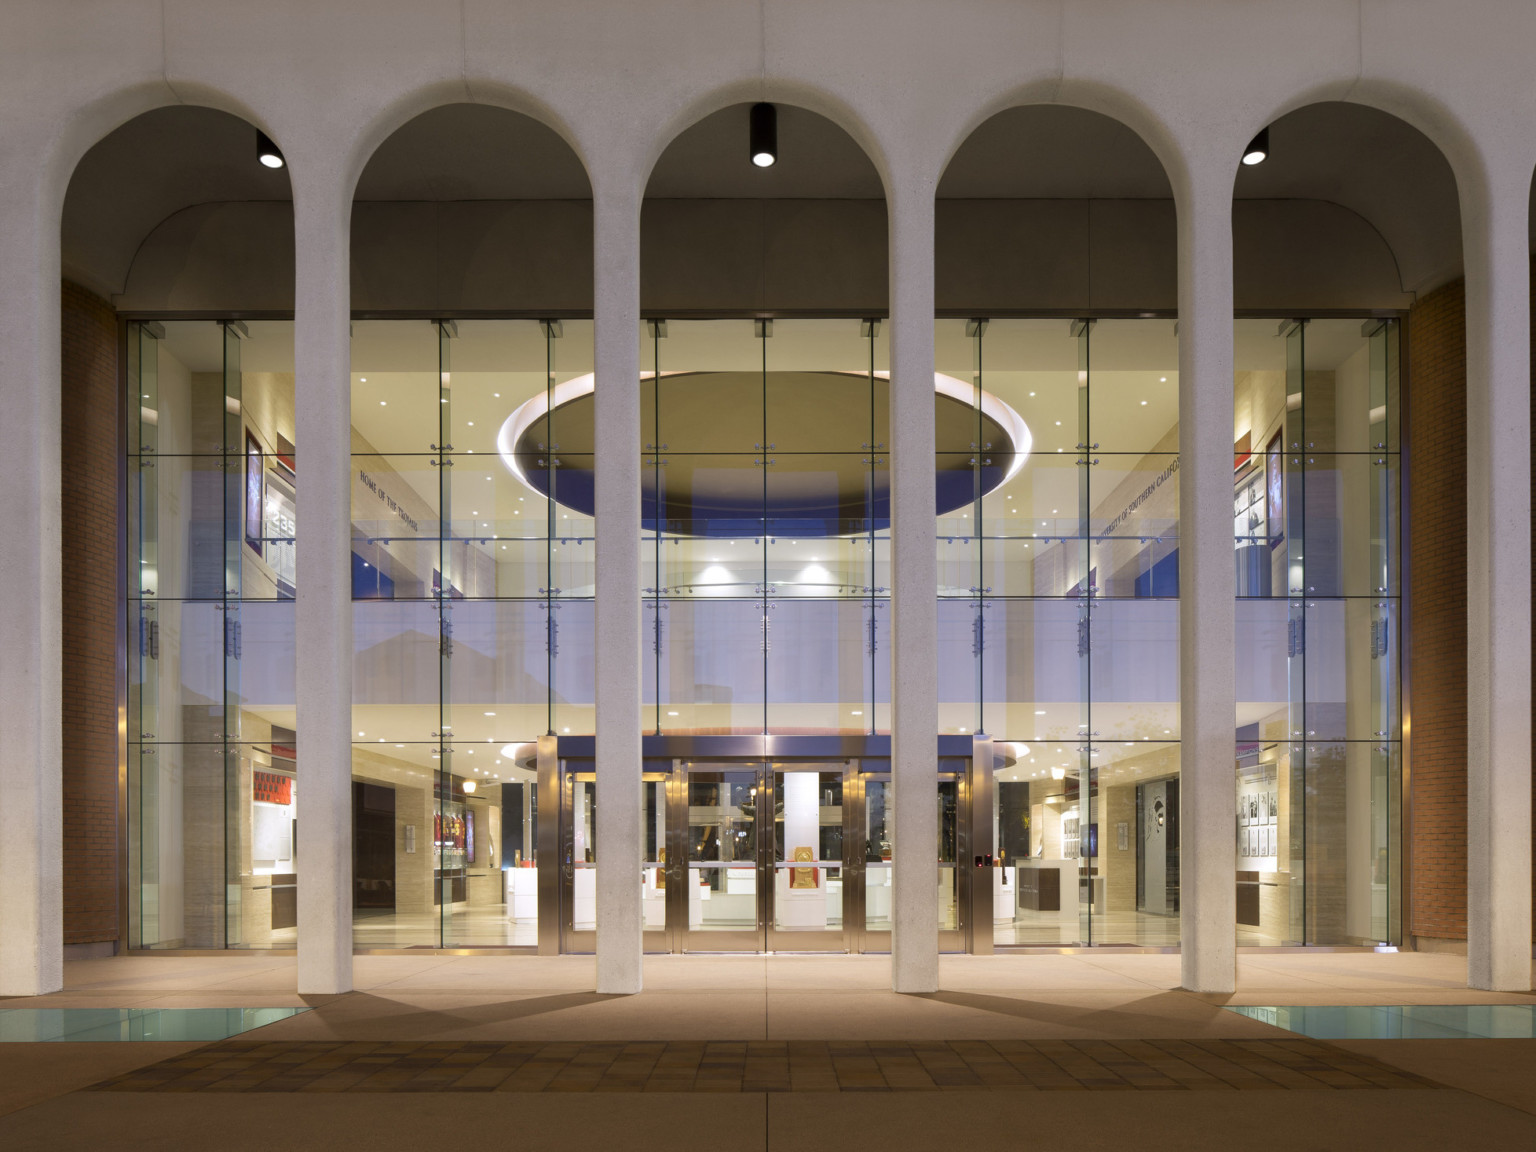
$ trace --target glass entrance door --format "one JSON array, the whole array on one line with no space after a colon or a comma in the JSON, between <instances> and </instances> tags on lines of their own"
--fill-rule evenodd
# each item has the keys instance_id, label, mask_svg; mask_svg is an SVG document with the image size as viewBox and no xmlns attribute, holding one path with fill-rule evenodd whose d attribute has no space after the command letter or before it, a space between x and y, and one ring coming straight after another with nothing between
<instances>
[{"instance_id":1,"label":"glass entrance door","mask_svg":"<svg viewBox=\"0 0 1536 1152\"><path fill-rule=\"evenodd\" d=\"M850 910L844 899L850 877L845 866L845 846L849 841L845 820L850 816L845 779L851 775L846 765L776 763L771 766L771 798L773 814L773 848L768 922L768 948L777 951L845 951L854 946L849 934Z\"/></svg>"},{"instance_id":2,"label":"glass entrance door","mask_svg":"<svg viewBox=\"0 0 1536 1152\"><path fill-rule=\"evenodd\" d=\"M894 800L887 761L867 762L848 791L856 798L852 808L853 825L849 837L861 867L848 880L862 906L852 913L854 947L863 952L888 952L891 948L892 871L891 867ZM943 760L937 778L938 855L934 880L938 888L938 926L940 951L964 952L972 869L958 867L968 851L964 760Z\"/></svg>"},{"instance_id":3,"label":"glass entrance door","mask_svg":"<svg viewBox=\"0 0 1536 1152\"><path fill-rule=\"evenodd\" d=\"M597 910L596 775L587 762L575 762L583 765L579 768L563 763L560 773L560 842L559 846L560 950L567 953L595 952ZM668 951L669 940L663 912L666 886L665 816L667 773L648 761L643 772L640 839L643 859L639 877L641 893L645 952Z\"/></svg>"},{"instance_id":4,"label":"glass entrance door","mask_svg":"<svg viewBox=\"0 0 1536 1152\"><path fill-rule=\"evenodd\" d=\"M673 837L666 870L667 915L676 951L848 951L857 945L850 935L858 911L845 896L858 871L844 853L856 821L849 782L855 774L850 762L736 762L680 762L671 788Z\"/></svg>"},{"instance_id":5,"label":"glass entrance door","mask_svg":"<svg viewBox=\"0 0 1536 1152\"><path fill-rule=\"evenodd\" d=\"M682 841L672 856L679 864L672 870L677 890L668 910L681 951L764 951L767 890L760 865L770 847L766 842L771 824L772 803L762 763L738 762L721 764L694 763L681 765L673 792L676 812L673 837Z\"/></svg>"}]
</instances>

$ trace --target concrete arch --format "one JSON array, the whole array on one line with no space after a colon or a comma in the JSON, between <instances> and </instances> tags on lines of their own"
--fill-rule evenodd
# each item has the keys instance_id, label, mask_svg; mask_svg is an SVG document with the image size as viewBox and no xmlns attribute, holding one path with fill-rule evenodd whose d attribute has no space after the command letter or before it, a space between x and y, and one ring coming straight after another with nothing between
<instances>
[{"instance_id":1,"label":"concrete arch","mask_svg":"<svg viewBox=\"0 0 1536 1152\"><path fill-rule=\"evenodd\" d=\"M1429 291L1459 274L1463 264L1467 208L1486 186L1486 168L1470 136L1457 128L1448 146L1444 132L1437 140L1429 115L1403 116L1406 100L1353 99L1359 92L1332 91L1330 87L1309 94L1317 98L1288 100L1281 111L1253 131L1266 127L1309 142L1290 167L1266 165L1245 172L1235 155L1229 159L1233 196L1309 197L1338 204L1366 221L1393 253L1405 294ZM1418 174L1411 195L1405 191L1404 172ZM1372 156L1379 140L1395 140L1395 144ZM1282 149L1282 136L1276 135L1275 148Z\"/></svg>"},{"instance_id":2,"label":"concrete arch","mask_svg":"<svg viewBox=\"0 0 1536 1152\"><path fill-rule=\"evenodd\" d=\"M230 114L265 133L282 147L280 136L254 107L230 92L204 84L176 85L163 81L128 86L108 94L68 114L50 142L44 163L40 166L43 200L57 225L68 186L86 153L111 133L140 116L169 106L190 105L205 107Z\"/></svg>"},{"instance_id":3,"label":"concrete arch","mask_svg":"<svg viewBox=\"0 0 1536 1152\"><path fill-rule=\"evenodd\" d=\"M592 183L592 168L587 150L565 116L548 104L526 91L498 81L466 77L429 84L404 93L374 114L370 120L348 136L341 172L342 181L348 200L352 199L362 172L382 144L399 129L416 117L440 107L456 104L490 105L531 118L556 133L571 149Z\"/></svg>"},{"instance_id":4,"label":"concrete arch","mask_svg":"<svg viewBox=\"0 0 1536 1152\"><path fill-rule=\"evenodd\" d=\"M1267 115L1246 126L1245 142L1264 127L1290 113L1311 105L1332 102L1363 105L1390 115L1421 133L1437 148L1460 178L1465 165L1482 166L1483 154L1474 130L1437 97L1424 90L1383 78L1354 77L1350 79L1316 84L1297 91L1275 104Z\"/></svg>"},{"instance_id":5,"label":"concrete arch","mask_svg":"<svg viewBox=\"0 0 1536 1152\"><path fill-rule=\"evenodd\" d=\"M1040 105L1064 105L1097 113L1115 121L1135 133L1157 158L1177 196L1188 177L1187 153L1172 128L1143 101L1126 90L1092 81L1053 76L1026 82L1000 92L991 99L973 109L948 137L934 178L938 181L960 148L980 126L1003 111L1017 107Z\"/></svg>"},{"instance_id":6,"label":"concrete arch","mask_svg":"<svg viewBox=\"0 0 1536 1152\"><path fill-rule=\"evenodd\" d=\"M879 175L888 201L892 192L891 170L887 152L868 123L846 103L823 88L801 82L778 79L745 78L711 89L685 104L650 137L645 149L637 158L636 168L642 193L661 157L672 142L687 129L712 114L737 104L764 101L791 105L821 116L841 129L860 147Z\"/></svg>"}]
</instances>

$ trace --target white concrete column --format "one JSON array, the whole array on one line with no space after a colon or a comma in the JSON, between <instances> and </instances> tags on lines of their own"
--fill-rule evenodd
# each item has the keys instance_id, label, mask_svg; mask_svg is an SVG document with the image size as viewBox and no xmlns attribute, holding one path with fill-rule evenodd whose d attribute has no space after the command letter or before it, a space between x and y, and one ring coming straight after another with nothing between
<instances>
[{"instance_id":1,"label":"white concrete column","mask_svg":"<svg viewBox=\"0 0 1536 1152\"><path fill-rule=\"evenodd\" d=\"M1233 465L1233 258L1231 205L1236 155L1216 154L1195 165L1176 186L1178 246L1180 469L1180 716L1181 728L1180 851L1181 984L1190 991L1221 993L1235 989L1235 859L1233 839L1235 780L1235 567L1232 525Z\"/></svg>"},{"instance_id":2,"label":"white concrete column","mask_svg":"<svg viewBox=\"0 0 1536 1152\"><path fill-rule=\"evenodd\" d=\"M290 151L296 240L295 347L296 454L299 482L296 504L296 728L299 771L298 866L298 992L309 994L339 994L353 988L352 931L351 711L353 650L351 589L350 450L350 288L349 267L351 187L334 163L306 164Z\"/></svg>"},{"instance_id":3,"label":"white concrete column","mask_svg":"<svg viewBox=\"0 0 1536 1152\"><path fill-rule=\"evenodd\" d=\"M891 700L893 823L892 982L896 992L919 993L938 990L937 681L937 593L934 390L934 179L900 173L892 179L888 201L891 309L890 336L891 366L890 435L892 639Z\"/></svg>"},{"instance_id":4,"label":"white concrete column","mask_svg":"<svg viewBox=\"0 0 1536 1152\"><path fill-rule=\"evenodd\" d=\"M1467 877L1469 986L1487 990L1522 991L1532 987L1531 663L1530 398L1528 207L1530 168L1528 163L1487 174L1487 188L1462 192L1466 280L1468 635L1468 846Z\"/></svg>"},{"instance_id":5,"label":"white concrete column","mask_svg":"<svg viewBox=\"0 0 1536 1152\"><path fill-rule=\"evenodd\" d=\"M639 278L641 192L638 185L616 179L607 186L594 177L595 550L596 671L595 728L597 907L597 992L608 994L638 993L642 986L641 840L641 572Z\"/></svg>"},{"instance_id":6,"label":"white concrete column","mask_svg":"<svg viewBox=\"0 0 1536 1152\"><path fill-rule=\"evenodd\" d=\"M0 487L7 495L0 505L0 580L9 593L0 600L0 750L0 996L39 995L62 988L61 704L60 479L60 212L41 192L36 156L0 156L0 411Z\"/></svg>"}]
</instances>

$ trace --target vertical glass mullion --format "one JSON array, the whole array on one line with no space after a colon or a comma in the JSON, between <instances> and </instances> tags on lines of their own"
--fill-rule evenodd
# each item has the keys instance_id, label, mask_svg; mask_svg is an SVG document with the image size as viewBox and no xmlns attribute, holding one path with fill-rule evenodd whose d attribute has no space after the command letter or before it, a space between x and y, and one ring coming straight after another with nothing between
<instances>
[{"instance_id":1,"label":"vertical glass mullion","mask_svg":"<svg viewBox=\"0 0 1536 1152\"><path fill-rule=\"evenodd\" d=\"M1400 624L1403 618L1401 555L1403 488L1401 433L1400 322L1390 319L1380 334L1384 372L1383 402L1387 414L1384 438L1386 466L1382 470L1385 490L1387 540L1382 585L1388 589L1389 601ZM1387 907L1384 942L1400 944L1404 935L1401 914L1403 881L1401 847L1402 823L1403 702L1401 697L1403 645L1398 641L1389 657L1393 678L1393 715L1398 721L1390 727L1385 776L1386 795ZM1403 633L1400 628L1387 633L1400 638Z\"/></svg>"},{"instance_id":2,"label":"vertical glass mullion","mask_svg":"<svg viewBox=\"0 0 1536 1152\"><path fill-rule=\"evenodd\" d=\"M666 506L662 451L664 447L660 403L660 367L659 342L664 330L665 320L651 320L645 322L650 348L651 369L648 396L643 392L643 399L649 399L652 411L653 440L645 448L643 463L650 466L652 473L652 503L650 514L653 545L652 602L652 634L650 641L655 670L655 734L660 735L663 730L662 720L668 681L664 674L665 624L663 614L667 609L663 586L664 554L663 513Z\"/></svg>"},{"instance_id":3,"label":"vertical glass mullion","mask_svg":"<svg viewBox=\"0 0 1536 1152\"><path fill-rule=\"evenodd\" d=\"M1093 745L1091 684L1093 587L1091 525L1091 495L1090 470L1094 462L1090 420L1091 358L1091 333L1095 322L1086 319L1073 325L1078 340L1077 417L1077 546L1079 577L1078 661L1080 716L1078 735L1078 826L1080 937L1086 945L1095 942L1092 915L1093 883L1091 846L1093 773L1092 756Z\"/></svg>"},{"instance_id":4,"label":"vertical glass mullion","mask_svg":"<svg viewBox=\"0 0 1536 1152\"><path fill-rule=\"evenodd\" d=\"M1286 343L1286 406L1283 429L1284 518L1285 524L1285 580L1287 599L1287 649L1288 701L1290 857L1291 868L1290 941L1304 944L1313 941L1308 885L1309 833L1307 797L1312 783L1308 769L1306 670L1307 587L1305 549L1306 432L1305 320L1283 325Z\"/></svg>"},{"instance_id":5,"label":"vertical glass mullion","mask_svg":"<svg viewBox=\"0 0 1536 1152\"><path fill-rule=\"evenodd\" d=\"M241 343L245 327L236 321L223 324L223 429L221 471L222 481L224 573L222 595L224 680L222 736L224 764L225 947L243 943L241 927L242 820L242 784L240 766L240 605L242 592L244 460L241 359Z\"/></svg>"},{"instance_id":6,"label":"vertical glass mullion","mask_svg":"<svg viewBox=\"0 0 1536 1152\"><path fill-rule=\"evenodd\" d=\"M1366 324L1369 342L1370 468L1371 594L1371 736L1375 742L1371 755L1371 805L1372 855L1384 858L1386 897L1379 914L1372 901L1372 933L1379 942L1395 943L1399 937L1400 892L1398 827L1401 733L1397 719L1400 715L1399 643L1394 638L1400 603L1396 556L1398 503L1394 489L1401 472L1395 449L1398 322L1389 320Z\"/></svg>"},{"instance_id":7,"label":"vertical glass mullion","mask_svg":"<svg viewBox=\"0 0 1536 1152\"><path fill-rule=\"evenodd\" d=\"M976 701L973 732L984 733L986 721L985 700L986 680L984 574L982 503L984 454L989 446L984 443L984 423L982 410L983 376L982 344L986 323L985 319L975 319L968 324L968 334L971 338L973 355L972 393L974 439L971 444L973 547L973 584L971 588L973 607L973 652Z\"/></svg>"},{"instance_id":8,"label":"vertical glass mullion","mask_svg":"<svg viewBox=\"0 0 1536 1152\"><path fill-rule=\"evenodd\" d=\"M877 671L879 656L877 615L878 611L878 579L876 561L877 518L875 512L880 454L883 444L878 441L877 410L876 342L879 319L870 319L864 322L863 331L867 341L868 363L869 426L868 459L865 500L868 556L865 591L868 617L865 644L868 661L868 670L865 706L868 734L874 735L877 727L876 708L878 698Z\"/></svg>"},{"instance_id":9,"label":"vertical glass mullion","mask_svg":"<svg viewBox=\"0 0 1536 1152\"><path fill-rule=\"evenodd\" d=\"M448 935L453 886L448 873L448 846L452 841L449 804L453 796L451 699L452 695L451 660L453 652L451 591L453 587L452 472L453 465L451 383L451 340L456 334L456 324L446 321L437 323L439 358L439 437L436 446L439 477L438 558L439 575L435 589L439 621L439 725L437 734L439 763L436 780L438 841L436 867L439 894L437 940L440 946Z\"/></svg>"},{"instance_id":10,"label":"vertical glass mullion","mask_svg":"<svg viewBox=\"0 0 1536 1152\"><path fill-rule=\"evenodd\" d=\"M771 636L772 589L769 578L770 534L776 527L770 523L768 476L772 461L769 454L775 447L768 442L767 339L771 333L771 320L753 321L760 354L759 384L760 402L760 457L758 465L761 477L761 502L758 516L762 530L761 567L759 577L759 603L761 619L760 633L762 666L761 732L768 733L768 712L769 656L772 641Z\"/></svg>"},{"instance_id":11,"label":"vertical glass mullion","mask_svg":"<svg viewBox=\"0 0 1536 1152\"><path fill-rule=\"evenodd\" d=\"M154 543L158 472L155 459L157 424L144 419L144 412L158 412L157 344L146 324L130 322L127 334L128 523L127 544L129 703L128 709L129 875L134 888L129 900L129 946L137 947L160 942L158 900L145 899L151 887L159 892L158 779L155 740L158 696L158 612L152 598L154 581L145 569L159 558Z\"/></svg>"},{"instance_id":12,"label":"vertical glass mullion","mask_svg":"<svg viewBox=\"0 0 1536 1152\"><path fill-rule=\"evenodd\" d=\"M557 454L559 447L555 440L554 399L555 374L554 343L558 321L541 322L546 358L546 377L543 444L547 447L544 459L547 497L542 560L542 579L537 587L543 598L546 671L546 733L552 736L556 731L556 660L558 653L558 628L556 596L554 547L557 511Z\"/></svg>"}]
</instances>

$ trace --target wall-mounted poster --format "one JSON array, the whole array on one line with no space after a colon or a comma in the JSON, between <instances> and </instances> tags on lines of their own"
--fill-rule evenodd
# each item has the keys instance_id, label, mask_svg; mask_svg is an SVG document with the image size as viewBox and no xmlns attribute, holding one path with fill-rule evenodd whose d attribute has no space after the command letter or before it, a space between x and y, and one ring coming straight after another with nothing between
<instances>
[{"instance_id":1,"label":"wall-mounted poster","mask_svg":"<svg viewBox=\"0 0 1536 1152\"><path fill-rule=\"evenodd\" d=\"M1283 430L1277 430L1267 445L1265 459L1267 499L1266 513L1269 527L1271 547L1277 546L1284 540L1284 479L1283 460L1281 455Z\"/></svg>"},{"instance_id":2,"label":"wall-mounted poster","mask_svg":"<svg viewBox=\"0 0 1536 1152\"><path fill-rule=\"evenodd\" d=\"M1269 792L1267 799L1267 808L1268 822L1272 824L1277 822L1278 809L1277 806L1277 797L1275 792Z\"/></svg>"}]
</instances>

